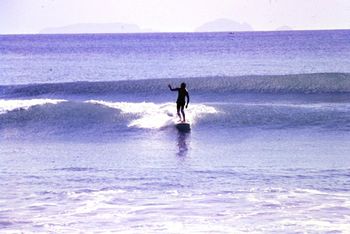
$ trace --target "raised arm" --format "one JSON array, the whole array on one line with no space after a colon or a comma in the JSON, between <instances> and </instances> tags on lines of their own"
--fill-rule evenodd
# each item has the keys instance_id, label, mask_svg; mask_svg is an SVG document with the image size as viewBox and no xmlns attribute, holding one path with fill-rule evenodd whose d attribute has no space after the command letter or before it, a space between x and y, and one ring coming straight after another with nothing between
<instances>
[{"instance_id":1,"label":"raised arm","mask_svg":"<svg viewBox=\"0 0 350 234\"><path fill-rule=\"evenodd\" d=\"M168 86L171 91L177 91L179 89L177 88L172 88L170 84Z\"/></svg>"}]
</instances>

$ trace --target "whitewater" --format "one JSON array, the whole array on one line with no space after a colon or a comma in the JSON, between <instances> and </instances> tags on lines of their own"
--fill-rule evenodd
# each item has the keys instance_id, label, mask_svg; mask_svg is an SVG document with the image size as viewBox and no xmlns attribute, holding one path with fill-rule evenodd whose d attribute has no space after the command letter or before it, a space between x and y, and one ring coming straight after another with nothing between
<instances>
[{"instance_id":1,"label":"whitewater","mask_svg":"<svg viewBox=\"0 0 350 234\"><path fill-rule=\"evenodd\" d=\"M0 225L0 233L345 233L350 232L350 144L350 32L345 30L332 31L318 31L227 33L114 34L86 35L17 35L0 36ZM176 92L169 92L168 85L179 86L181 82L186 82L191 99L186 115L191 125L191 132L182 132L175 128L178 118L176 112Z\"/></svg>"}]
</instances>

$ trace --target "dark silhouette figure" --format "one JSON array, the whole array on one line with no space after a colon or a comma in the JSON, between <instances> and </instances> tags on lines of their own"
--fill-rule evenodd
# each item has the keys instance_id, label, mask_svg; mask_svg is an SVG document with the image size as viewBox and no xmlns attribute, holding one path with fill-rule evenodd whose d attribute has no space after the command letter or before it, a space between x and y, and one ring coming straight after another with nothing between
<instances>
[{"instance_id":1,"label":"dark silhouette figure","mask_svg":"<svg viewBox=\"0 0 350 234\"><path fill-rule=\"evenodd\" d=\"M187 109L190 100L188 91L187 91L185 83L181 83L180 88L172 88L170 84L167 86L169 87L171 91L178 91L178 97L176 102L177 104L177 114L182 122L184 122L186 121L184 109L186 107ZM186 101L186 97L187 99L187 104ZM180 111L182 113L180 115ZM182 117L181 119L181 115L182 114Z\"/></svg>"}]
</instances>

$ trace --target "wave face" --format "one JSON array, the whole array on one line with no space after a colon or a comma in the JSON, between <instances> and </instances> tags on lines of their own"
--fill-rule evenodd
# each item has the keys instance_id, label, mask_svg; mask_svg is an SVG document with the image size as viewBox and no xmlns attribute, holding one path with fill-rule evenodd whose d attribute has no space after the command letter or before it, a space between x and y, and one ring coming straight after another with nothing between
<instances>
[{"instance_id":1,"label":"wave face","mask_svg":"<svg viewBox=\"0 0 350 234\"><path fill-rule=\"evenodd\" d=\"M117 135L142 130L156 130L171 129L178 118L176 114L175 104L168 101L175 99L176 93L170 92L167 87L167 83L178 84L184 80L176 79L146 80L103 82L82 82L1 86L0 91L2 98L0 102L0 132L4 138L15 136L20 138L40 135L44 137L73 135L71 136L113 137ZM187 78L186 82L191 96L190 108L186 110L188 120L192 123L192 128L209 130L213 128L230 129L244 128L275 129L313 128L342 131L348 131L350 127L350 105L349 101L350 85L350 74L340 73L325 73L321 74L307 74L276 76L256 76Z\"/></svg>"},{"instance_id":2,"label":"wave face","mask_svg":"<svg viewBox=\"0 0 350 234\"><path fill-rule=\"evenodd\" d=\"M159 104L143 102L139 103L121 102L109 102L97 100L76 101L45 99L34 99L30 100L0 100L0 126L2 137L6 137L31 135L51 136L60 135L80 135L80 133L86 136L90 134L95 137L97 135L112 135L143 129L163 129L174 126L177 121L177 117L174 111L175 107L173 103L163 103ZM187 111L189 121L194 124L202 117L209 114L214 114L218 111L213 107L202 104L193 104L191 108Z\"/></svg>"},{"instance_id":3,"label":"wave face","mask_svg":"<svg viewBox=\"0 0 350 234\"><path fill-rule=\"evenodd\" d=\"M172 83L178 84L184 81L188 84L189 90L193 93L205 94L206 93L213 93L217 94L224 93L280 93L284 94L291 93L301 93L305 94L316 93L350 93L350 74L344 73L323 73L321 74L307 74L276 76L251 76L229 77L212 77L180 79L165 79L109 82L82 82L64 83L44 84L20 85L0 86L0 92L3 97L29 97L47 95L82 95L119 95L130 94L136 96L140 94L162 95L168 93L167 84Z\"/></svg>"},{"instance_id":4,"label":"wave face","mask_svg":"<svg viewBox=\"0 0 350 234\"><path fill-rule=\"evenodd\" d=\"M350 131L350 103L325 103L291 104L269 103L238 103L229 105L224 104L217 107L217 110L222 114L217 116L214 115L205 120L209 124L226 128L257 127L263 129L289 129L304 128L308 129L313 128L343 131Z\"/></svg>"},{"instance_id":5,"label":"wave face","mask_svg":"<svg viewBox=\"0 0 350 234\"><path fill-rule=\"evenodd\" d=\"M174 103L132 102L115 102L99 100L72 101L57 99L34 99L30 100L0 100L0 130L3 138L16 137L30 137L34 135L47 137L54 136L90 136L95 137L100 136L105 137L123 134L130 132L142 130L160 130L173 129L174 125L178 120ZM346 131L350 131L350 104L344 103L292 104L270 103L245 103L194 103L186 110L187 120L192 124L192 128L200 130L206 129L211 130L215 125L215 129L235 129L244 128L275 129L314 128Z\"/></svg>"}]
</instances>

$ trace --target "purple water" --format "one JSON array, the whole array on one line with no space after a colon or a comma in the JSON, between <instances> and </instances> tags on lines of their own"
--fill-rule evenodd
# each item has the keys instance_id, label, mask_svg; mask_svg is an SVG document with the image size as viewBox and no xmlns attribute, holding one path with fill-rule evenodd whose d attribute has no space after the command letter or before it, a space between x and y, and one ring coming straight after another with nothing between
<instances>
[{"instance_id":1,"label":"purple water","mask_svg":"<svg viewBox=\"0 0 350 234\"><path fill-rule=\"evenodd\" d=\"M0 36L0 232L9 233L229 233L345 233L350 231L350 145L350 74L350 31L310 31L311 32L173 34L81 35L46 35ZM191 127L191 132L179 132L174 125L177 121L175 106L176 95L167 89L168 84L179 85L183 80L187 83L191 101L186 111Z\"/></svg>"}]
</instances>

